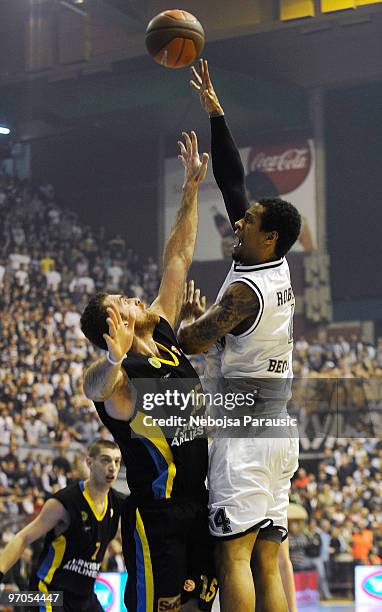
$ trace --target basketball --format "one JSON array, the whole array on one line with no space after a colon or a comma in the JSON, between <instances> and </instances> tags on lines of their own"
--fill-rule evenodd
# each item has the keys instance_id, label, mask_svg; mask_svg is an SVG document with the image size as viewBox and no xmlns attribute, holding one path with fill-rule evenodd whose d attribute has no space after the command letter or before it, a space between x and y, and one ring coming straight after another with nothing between
<instances>
[{"instance_id":1,"label":"basketball","mask_svg":"<svg viewBox=\"0 0 382 612\"><path fill-rule=\"evenodd\" d=\"M175 9L162 12L152 19L149 23L146 32L146 46L149 53L156 62L167 68L181 68L192 64L203 49L205 41L205 37L203 28L199 21L191 14L183 10Z\"/></svg>"}]
</instances>

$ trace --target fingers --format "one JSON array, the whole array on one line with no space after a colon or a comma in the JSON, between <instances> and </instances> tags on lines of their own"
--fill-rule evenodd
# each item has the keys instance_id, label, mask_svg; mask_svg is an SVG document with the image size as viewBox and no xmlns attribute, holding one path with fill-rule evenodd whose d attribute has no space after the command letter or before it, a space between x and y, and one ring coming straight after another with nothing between
<instances>
[{"instance_id":1,"label":"fingers","mask_svg":"<svg viewBox=\"0 0 382 612\"><path fill-rule=\"evenodd\" d=\"M187 132L182 132L186 145L187 152L190 156L192 153L192 142Z\"/></svg>"},{"instance_id":2,"label":"fingers","mask_svg":"<svg viewBox=\"0 0 382 612\"><path fill-rule=\"evenodd\" d=\"M199 182L202 182L203 181L205 177L207 172L209 159L209 155L207 153L203 153L202 162L200 169L198 178Z\"/></svg>"},{"instance_id":3,"label":"fingers","mask_svg":"<svg viewBox=\"0 0 382 612\"><path fill-rule=\"evenodd\" d=\"M116 335L116 327L112 319L107 317L106 322L109 328L109 337L114 339Z\"/></svg>"},{"instance_id":4,"label":"fingers","mask_svg":"<svg viewBox=\"0 0 382 612\"><path fill-rule=\"evenodd\" d=\"M201 87L198 85L192 80L189 81L189 82L192 88L199 92L200 92Z\"/></svg>"},{"instance_id":5,"label":"fingers","mask_svg":"<svg viewBox=\"0 0 382 612\"><path fill-rule=\"evenodd\" d=\"M180 153L181 151L180 157L187 157L187 151L183 143L184 142L178 141L179 149L180 147Z\"/></svg>"},{"instance_id":6,"label":"fingers","mask_svg":"<svg viewBox=\"0 0 382 612\"><path fill-rule=\"evenodd\" d=\"M196 70L194 66L191 67L192 74L195 80L195 84L200 87L200 86L202 83L202 79L198 72Z\"/></svg>"},{"instance_id":7,"label":"fingers","mask_svg":"<svg viewBox=\"0 0 382 612\"><path fill-rule=\"evenodd\" d=\"M192 152L194 156L198 155L198 143L196 133L193 131L191 131L192 147Z\"/></svg>"},{"instance_id":8,"label":"fingers","mask_svg":"<svg viewBox=\"0 0 382 612\"><path fill-rule=\"evenodd\" d=\"M119 311L115 306L111 305L106 308L107 313L113 320L116 326L122 321L121 316Z\"/></svg>"},{"instance_id":9,"label":"fingers","mask_svg":"<svg viewBox=\"0 0 382 612\"><path fill-rule=\"evenodd\" d=\"M119 323L117 319L116 314L114 310L110 308L107 308L107 312L109 316L106 318L106 322L109 328L109 335L114 336L118 325Z\"/></svg>"},{"instance_id":10,"label":"fingers","mask_svg":"<svg viewBox=\"0 0 382 612\"><path fill-rule=\"evenodd\" d=\"M201 77L202 81L204 81L204 65L203 58L200 58L199 61L199 70Z\"/></svg>"},{"instance_id":11,"label":"fingers","mask_svg":"<svg viewBox=\"0 0 382 612\"><path fill-rule=\"evenodd\" d=\"M206 296L202 296L202 297L200 301L201 307L202 307L204 311L206 307Z\"/></svg>"},{"instance_id":12,"label":"fingers","mask_svg":"<svg viewBox=\"0 0 382 612\"><path fill-rule=\"evenodd\" d=\"M184 136L185 144L179 140L178 143L181 153L178 157L186 161L193 156L198 156L198 142L196 133L193 131L191 131L191 136L186 132L182 132L183 138Z\"/></svg>"},{"instance_id":13,"label":"fingers","mask_svg":"<svg viewBox=\"0 0 382 612\"><path fill-rule=\"evenodd\" d=\"M208 61L206 60L202 60L203 62L204 74L205 82L208 88L212 88L212 85L209 73L208 65Z\"/></svg>"},{"instance_id":14,"label":"fingers","mask_svg":"<svg viewBox=\"0 0 382 612\"><path fill-rule=\"evenodd\" d=\"M102 336L106 342L108 346L108 348L110 347L110 343L114 342L113 341L113 340L109 335L105 333L105 334L102 335Z\"/></svg>"},{"instance_id":15,"label":"fingers","mask_svg":"<svg viewBox=\"0 0 382 612\"><path fill-rule=\"evenodd\" d=\"M190 280L188 284L188 301L191 302L193 301L194 295L194 289L195 285L194 280Z\"/></svg>"}]
</instances>

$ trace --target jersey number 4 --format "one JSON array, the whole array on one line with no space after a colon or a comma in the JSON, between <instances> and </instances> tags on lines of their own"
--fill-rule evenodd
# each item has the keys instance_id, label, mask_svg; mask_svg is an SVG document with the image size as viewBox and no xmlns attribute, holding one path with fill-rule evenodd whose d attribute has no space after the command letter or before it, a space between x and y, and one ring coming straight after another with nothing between
<instances>
[{"instance_id":1,"label":"jersey number 4","mask_svg":"<svg viewBox=\"0 0 382 612\"><path fill-rule=\"evenodd\" d=\"M220 508L218 508L215 513L213 518L215 526L219 529L220 528L222 529L222 533L228 533L232 532L232 530L230 524L230 519L226 516L226 512L224 507Z\"/></svg>"}]
</instances>

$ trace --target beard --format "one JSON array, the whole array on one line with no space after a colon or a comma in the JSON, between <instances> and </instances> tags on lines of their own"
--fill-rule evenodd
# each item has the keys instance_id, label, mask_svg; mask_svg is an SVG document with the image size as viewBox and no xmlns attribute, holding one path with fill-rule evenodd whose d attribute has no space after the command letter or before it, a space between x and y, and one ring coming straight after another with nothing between
<instances>
[{"instance_id":1,"label":"beard","mask_svg":"<svg viewBox=\"0 0 382 612\"><path fill-rule=\"evenodd\" d=\"M152 330L159 322L160 316L148 310L144 310L136 319L135 324L135 330L140 333Z\"/></svg>"}]
</instances>

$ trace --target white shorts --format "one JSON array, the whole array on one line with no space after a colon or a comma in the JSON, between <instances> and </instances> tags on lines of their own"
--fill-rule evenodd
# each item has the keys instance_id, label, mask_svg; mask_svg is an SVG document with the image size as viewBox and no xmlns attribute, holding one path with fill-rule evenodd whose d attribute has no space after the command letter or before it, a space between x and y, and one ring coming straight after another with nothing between
<instances>
[{"instance_id":1,"label":"white shorts","mask_svg":"<svg viewBox=\"0 0 382 612\"><path fill-rule=\"evenodd\" d=\"M212 440L209 450L209 521L211 535L218 537L237 537L254 528L279 527L286 535L287 531L287 510L289 502L290 481L298 466L299 443L297 437L271 438L216 438Z\"/></svg>"}]
</instances>

